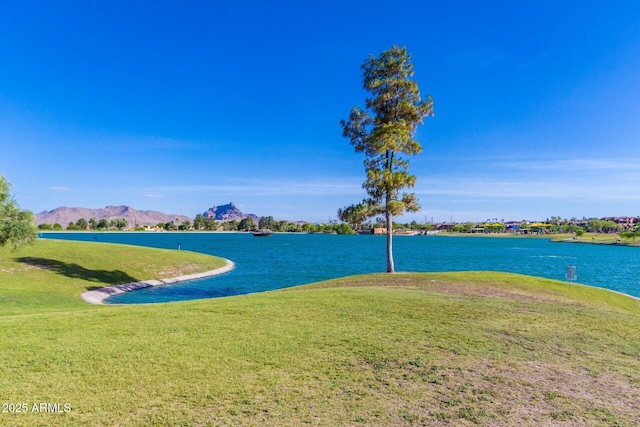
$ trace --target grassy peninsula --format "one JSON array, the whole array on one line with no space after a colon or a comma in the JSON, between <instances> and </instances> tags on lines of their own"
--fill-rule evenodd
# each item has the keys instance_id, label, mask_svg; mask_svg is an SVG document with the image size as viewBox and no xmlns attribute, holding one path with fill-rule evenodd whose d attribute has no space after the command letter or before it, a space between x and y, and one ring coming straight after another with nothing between
<instances>
[{"instance_id":1,"label":"grassy peninsula","mask_svg":"<svg viewBox=\"0 0 640 427\"><path fill-rule=\"evenodd\" d=\"M0 316L16 314L32 314L38 312L66 311L74 309L87 309L87 304L78 296L86 291L116 284L122 284L151 279L163 279L212 270L223 266L226 262L222 259L192 252L155 249L127 245L49 240L40 240L34 247L26 247L15 253L8 248L0 248Z\"/></svg>"},{"instance_id":2,"label":"grassy peninsula","mask_svg":"<svg viewBox=\"0 0 640 427\"><path fill-rule=\"evenodd\" d=\"M0 277L0 404L25 404L27 412L0 412L0 425L30 426L35 425L270 425L285 426L314 425L418 425L631 426L640 424L640 301L604 290L514 274L482 272L438 274L405 274L356 276L278 291L227 298L141 306L93 306L80 300L79 293L110 280L147 279L154 275L216 268L223 260L191 253L88 243L43 241L17 254L1 252ZM59 403L59 413L33 411L34 404Z\"/></svg>"}]
</instances>

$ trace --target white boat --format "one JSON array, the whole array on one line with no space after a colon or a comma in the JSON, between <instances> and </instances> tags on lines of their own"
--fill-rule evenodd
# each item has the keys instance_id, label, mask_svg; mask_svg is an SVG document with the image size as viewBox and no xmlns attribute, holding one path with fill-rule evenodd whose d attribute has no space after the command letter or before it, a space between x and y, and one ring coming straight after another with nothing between
<instances>
[{"instance_id":1,"label":"white boat","mask_svg":"<svg viewBox=\"0 0 640 427\"><path fill-rule=\"evenodd\" d=\"M394 231L393 234L399 236L415 236L419 234L419 232L415 230L397 230L399 231Z\"/></svg>"}]
</instances>

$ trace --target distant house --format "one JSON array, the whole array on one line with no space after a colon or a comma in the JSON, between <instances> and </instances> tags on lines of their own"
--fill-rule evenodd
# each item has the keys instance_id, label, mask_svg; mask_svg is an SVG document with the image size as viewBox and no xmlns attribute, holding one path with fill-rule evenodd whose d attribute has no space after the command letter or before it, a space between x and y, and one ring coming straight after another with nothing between
<instances>
[{"instance_id":1,"label":"distant house","mask_svg":"<svg viewBox=\"0 0 640 427\"><path fill-rule=\"evenodd\" d=\"M610 221L614 222L618 224L624 229L629 229L634 228L639 222L640 224L640 218L636 217L605 217L601 219L605 221Z\"/></svg>"},{"instance_id":2,"label":"distant house","mask_svg":"<svg viewBox=\"0 0 640 427\"><path fill-rule=\"evenodd\" d=\"M373 229L373 234L376 235L385 235L387 234L387 230L386 227L377 227Z\"/></svg>"},{"instance_id":3,"label":"distant house","mask_svg":"<svg viewBox=\"0 0 640 427\"><path fill-rule=\"evenodd\" d=\"M441 223L443 224L438 224L436 227L437 230L451 232L456 224L454 223Z\"/></svg>"},{"instance_id":4,"label":"distant house","mask_svg":"<svg viewBox=\"0 0 640 427\"><path fill-rule=\"evenodd\" d=\"M531 233L542 234L549 234L550 232L551 224L545 223L531 223L530 226Z\"/></svg>"},{"instance_id":5,"label":"distant house","mask_svg":"<svg viewBox=\"0 0 640 427\"><path fill-rule=\"evenodd\" d=\"M518 233L521 227L522 222L511 221L510 222L506 222L505 225L506 230L511 233Z\"/></svg>"}]
</instances>

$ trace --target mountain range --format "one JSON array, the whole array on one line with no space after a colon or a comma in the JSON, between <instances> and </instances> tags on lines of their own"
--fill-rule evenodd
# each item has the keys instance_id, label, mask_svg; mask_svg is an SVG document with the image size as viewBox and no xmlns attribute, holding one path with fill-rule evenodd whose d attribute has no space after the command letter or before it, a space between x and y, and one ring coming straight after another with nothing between
<instances>
[{"instance_id":1,"label":"mountain range","mask_svg":"<svg viewBox=\"0 0 640 427\"><path fill-rule=\"evenodd\" d=\"M46 211L36 214L36 224L53 224L57 223L65 226L71 222L76 223L81 217L88 221L91 218L113 220L111 219L124 218L132 226L155 225L159 223L166 223L172 221L178 225L186 220L193 220L185 215L176 215L166 214L156 211L140 211L128 206L108 206L101 209L96 209L76 207L60 207L48 212Z\"/></svg>"},{"instance_id":2,"label":"mountain range","mask_svg":"<svg viewBox=\"0 0 640 427\"><path fill-rule=\"evenodd\" d=\"M65 227L71 222L76 223L81 217L88 221L90 218L111 220L121 218L126 219L130 226L135 226L154 225L173 221L176 225L188 220L193 222L193 218L184 215L168 214L156 211L144 210L137 210L129 206L109 206L99 209L76 207L65 207L63 206L50 211L44 211L35 215L37 225L42 224L53 224L57 223ZM203 217L213 218L218 221L224 221L239 220L250 217L257 221L259 217L253 214L245 214L232 203L224 205L213 206L203 213Z\"/></svg>"}]
</instances>

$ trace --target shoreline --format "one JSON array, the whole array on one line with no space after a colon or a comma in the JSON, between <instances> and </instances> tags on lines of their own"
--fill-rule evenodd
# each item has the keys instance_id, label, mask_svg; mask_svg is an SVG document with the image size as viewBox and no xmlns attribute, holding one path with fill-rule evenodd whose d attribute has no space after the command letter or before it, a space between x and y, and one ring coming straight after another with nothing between
<instances>
[{"instance_id":1,"label":"shoreline","mask_svg":"<svg viewBox=\"0 0 640 427\"><path fill-rule=\"evenodd\" d=\"M619 241L603 240L593 240L589 241L587 240L571 239L567 239L553 240L552 238L551 242L558 243L566 243L587 244L609 246L634 247L640 246L640 243L636 242Z\"/></svg>"},{"instance_id":2,"label":"shoreline","mask_svg":"<svg viewBox=\"0 0 640 427\"><path fill-rule=\"evenodd\" d=\"M577 238L573 237L563 237L563 234L553 234L531 235L522 234L500 233L438 233L427 237L463 237L486 238L515 238L546 239L553 243L571 243L586 244L608 246L640 247L640 241L631 241L615 238L606 239L600 238L594 238L592 234ZM604 236L601 234L595 234L595 236Z\"/></svg>"},{"instance_id":3,"label":"shoreline","mask_svg":"<svg viewBox=\"0 0 640 427\"><path fill-rule=\"evenodd\" d=\"M98 305L107 304L103 301L112 296L145 288L159 286L220 275L229 272L235 268L235 263L225 258L225 266L221 267L217 269L204 272L164 279L155 279L123 284L109 286L85 292L81 294L82 299L89 303Z\"/></svg>"}]
</instances>

